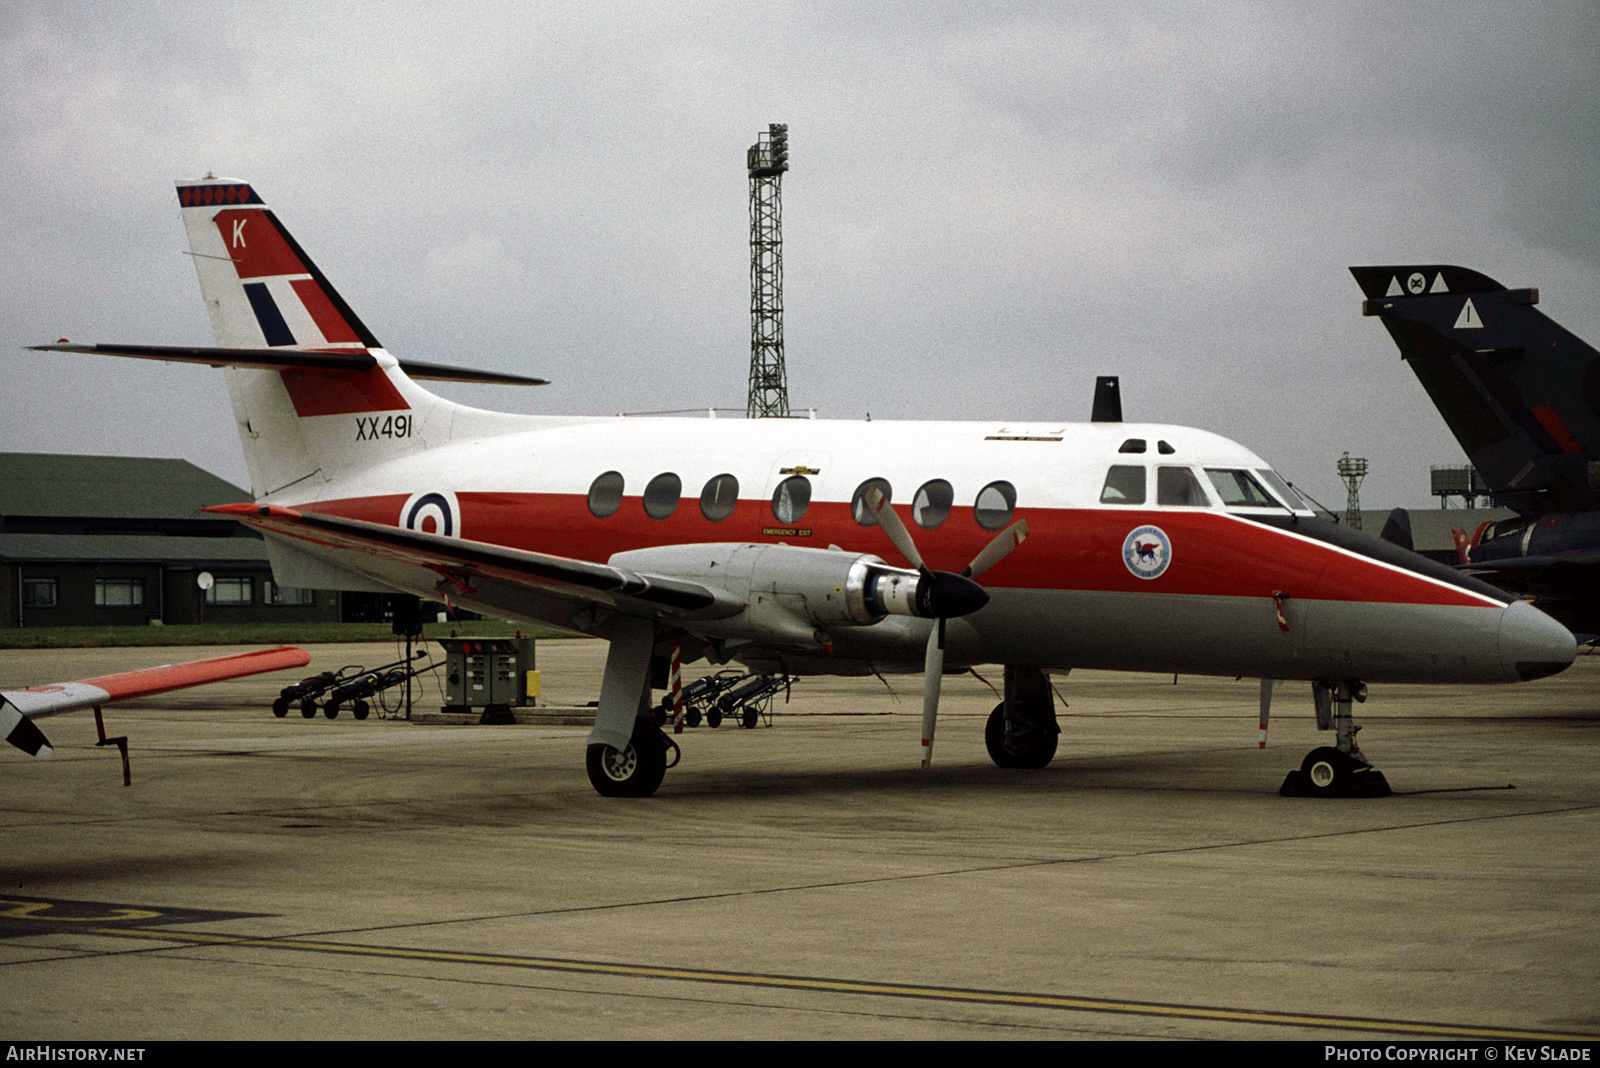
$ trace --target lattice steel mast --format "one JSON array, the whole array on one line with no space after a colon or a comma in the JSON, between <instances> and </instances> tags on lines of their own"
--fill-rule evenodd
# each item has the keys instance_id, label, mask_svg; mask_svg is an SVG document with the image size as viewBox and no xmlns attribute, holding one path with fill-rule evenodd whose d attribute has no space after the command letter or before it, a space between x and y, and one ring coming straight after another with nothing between
<instances>
[{"instance_id":1,"label":"lattice steel mast","mask_svg":"<svg viewBox=\"0 0 1600 1068\"><path fill-rule=\"evenodd\" d=\"M1362 529L1362 522L1358 491L1362 481L1368 472L1368 461L1364 458L1351 458L1346 450L1336 465L1337 472L1347 487L1347 507L1345 522L1348 527L1358 530Z\"/></svg>"},{"instance_id":2,"label":"lattice steel mast","mask_svg":"<svg viewBox=\"0 0 1600 1068\"><path fill-rule=\"evenodd\" d=\"M747 152L750 182L751 254L751 314L752 334L747 409L749 418L784 417L790 415L783 350L782 313L781 175L788 170L787 124L769 124L768 130Z\"/></svg>"}]
</instances>

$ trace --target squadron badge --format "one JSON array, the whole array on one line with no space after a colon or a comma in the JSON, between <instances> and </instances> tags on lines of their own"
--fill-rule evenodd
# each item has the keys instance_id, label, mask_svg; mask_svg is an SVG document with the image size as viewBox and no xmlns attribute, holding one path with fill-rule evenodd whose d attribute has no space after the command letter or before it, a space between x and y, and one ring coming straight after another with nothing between
<instances>
[{"instance_id":1,"label":"squadron badge","mask_svg":"<svg viewBox=\"0 0 1600 1068\"><path fill-rule=\"evenodd\" d=\"M1171 559L1171 544L1167 535L1158 527L1148 525L1135 528L1125 539L1122 552L1125 565L1134 576L1143 579L1155 579L1165 572Z\"/></svg>"}]
</instances>

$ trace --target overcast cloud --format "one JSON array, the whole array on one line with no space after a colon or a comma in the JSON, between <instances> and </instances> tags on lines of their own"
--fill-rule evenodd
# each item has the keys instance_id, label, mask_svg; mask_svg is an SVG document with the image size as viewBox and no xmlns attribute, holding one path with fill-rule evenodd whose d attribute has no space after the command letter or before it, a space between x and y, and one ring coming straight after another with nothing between
<instances>
[{"instance_id":1,"label":"overcast cloud","mask_svg":"<svg viewBox=\"0 0 1600 1068\"><path fill-rule=\"evenodd\" d=\"M1600 344L1600 8L1593 4L966 4L18 3L0 9L1 397L0 450L179 456L247 485L220 372L21 351L51 339L211 345L171 182L211 172L250 180L380 339L397 355L550 377L540 391L455 387L440 391L481 406L558 414L743 405L749 350L747 147L770 121L790 124L792 172L784 179L785 335L791 402L835 418L1086 419L1095 374L1121 374L1128 418L1205 426L1244 443L1335 508L1344 500L1332 465L1344 450L1371 459L1365 506L1428 506L1427 465L1465 460L1378 321L1364 318L1348 264L1458 262L1513 286L1539 286L1544 312Z\"/></svg>"}]
</instances>

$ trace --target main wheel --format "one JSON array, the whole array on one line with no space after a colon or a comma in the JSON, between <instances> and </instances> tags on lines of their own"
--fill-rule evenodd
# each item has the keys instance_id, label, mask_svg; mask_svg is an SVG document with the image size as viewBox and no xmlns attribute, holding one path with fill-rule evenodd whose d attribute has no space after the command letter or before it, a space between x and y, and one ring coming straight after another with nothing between
<instances>
[{"instance_id":1,"label":"main wheel","mask_svg":"<svg viewBox=\"0 0 1600 1068\"><path fill-rule=\"evenodd\" d=\"M1054 732L1034 731L1027 736L1027 748L1021 753L1013 753L1005 747L1005 733L1004 702L992 711L985 728L986 747L992 760L998 767L1020 769L1038 769L1047 766L1053 758L1057 749L1058 737Z\"/></svg>"},{"instance_id":2,"label":"main wheel","mask_svg":"<svg viewBox=\"0 0 1600 1068\"><path fill-rule=\"evenodd\" d=\"M1313 796L1338 796L1348 792L1355 765L1349 755L1335 748L1324 746L1309 752L1301 766L1307 788Z\"/></svg>"},{"instance_id":3,"label":"main wheel","mask_svg":"<svg viewBox=\"0 0 1600 1068\"><path fill-rule=\"evenodd\" d=\"M641 739L637 731L634 740L621 752L608 744L595 744L587 747L586 764L589 779L597 792L606 797L649 797L655 793L663 779L666 768L666 749L651 739Z\"/></svg>"}]
</instances>

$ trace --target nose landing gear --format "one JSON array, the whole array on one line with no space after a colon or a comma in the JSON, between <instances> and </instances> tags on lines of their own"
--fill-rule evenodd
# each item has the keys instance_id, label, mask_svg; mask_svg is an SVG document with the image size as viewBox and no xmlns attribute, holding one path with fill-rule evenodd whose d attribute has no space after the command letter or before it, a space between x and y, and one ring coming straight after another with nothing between
<instances>
[{"instance_id":1,"label":"nose landing gear","mask_svg":"<svg viewBox=\"0 0 1600 1068\"><path fill-rule=\"evenodd\" d=\"M1281 796L1333 797L1337 796L1378 797L1390 796L1392 792L1383 774L1372 766L1361 752L1354 738L1360 729L1353 721L1352 703L1366 701L1366 685L1356 680L1339 680L1331 682L1315 682L1313 688L1319 730L1334 729L1336 738L1335 745L1318 747L1306 755L1300 769L1289 772L1280 789Z\"/></svg>"}]
</instances>

